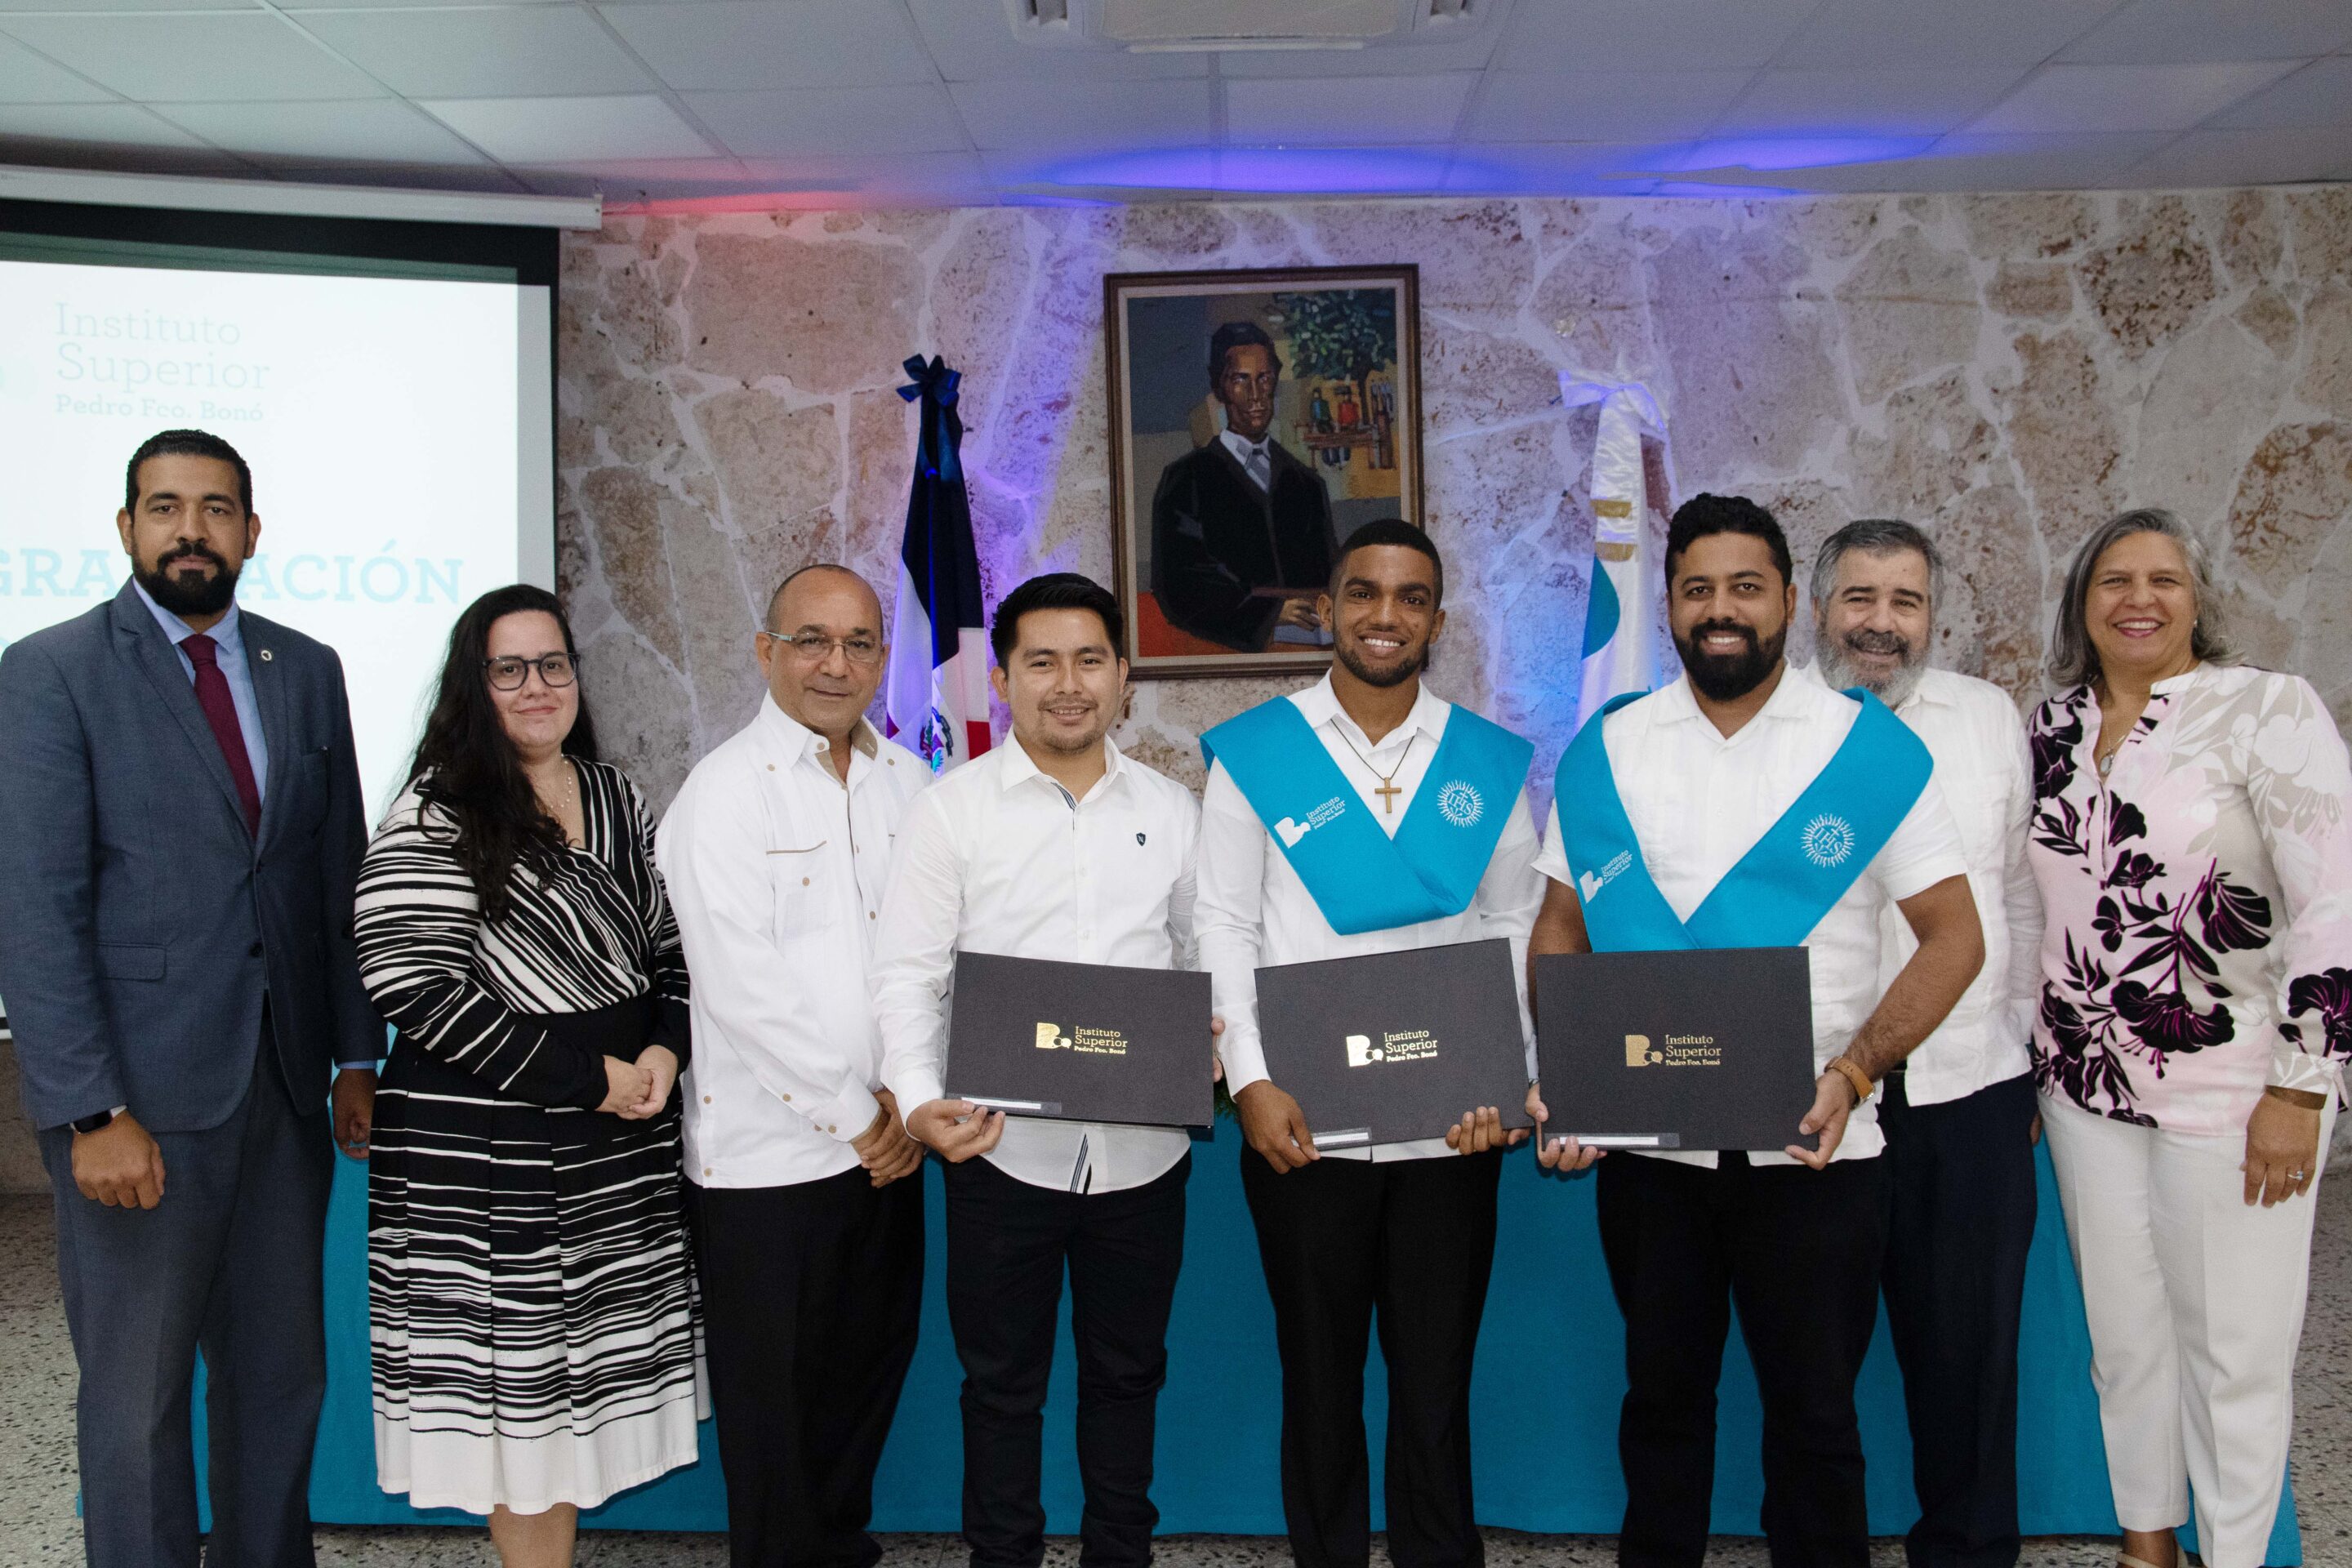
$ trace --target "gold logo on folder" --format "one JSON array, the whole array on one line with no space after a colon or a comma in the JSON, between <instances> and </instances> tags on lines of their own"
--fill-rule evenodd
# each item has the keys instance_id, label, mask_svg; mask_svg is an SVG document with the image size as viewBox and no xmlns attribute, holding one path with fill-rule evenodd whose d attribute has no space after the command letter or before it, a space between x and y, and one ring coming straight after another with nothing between
<instances>
[{"instance_id":1,"label":"gold logo on folder","mask_svg":"<svg viewBox=\"0 0 2352 1568\"><path fill-rule=\"evenodd\" d=\"M1349 1035L1343 1038L1348 1064L1351 1068L1390 1061L1404 1061L1433 1058L1439 1052L1439 1038L1433 1030L1405 1030L1382 1033L1378 1038L1365 1035Z\"/></svg>"},{"instance_id":2,"label":"gold logo on folder","mask_svg":"<svg viewBox=\"0 0 2352 1568\"><path fill-rule=\"evenodd\" d=\"M1122 1031L1115 1028L1076 1026L1066 1035L1059 1025L1041 1021L1035 1025L1034 1047L1039 1049L1067 1049L1081 1054L1123 1057L1128 1054L1129 1042Z\"/></svg>"},{"instance_id":3,"label":"gold logo on folder","mask_svg":"<svg viewBox=\"0 0 2352 1568\"><path fill-rule=\"evenodd\" d=\"M1654 1065L1675 1067L1717 1067L1722 1064L1722 1048L1713 1035L1667 1033L1661 1050L1646 1034L1628 1034L1624 1037L1626 1067L1640 1068Z\"/></svg>"}]
</instances>

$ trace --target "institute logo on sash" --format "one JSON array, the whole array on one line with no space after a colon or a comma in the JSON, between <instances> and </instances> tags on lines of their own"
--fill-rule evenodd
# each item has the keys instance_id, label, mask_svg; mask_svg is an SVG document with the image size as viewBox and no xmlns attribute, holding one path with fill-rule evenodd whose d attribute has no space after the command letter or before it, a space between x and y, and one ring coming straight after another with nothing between
<instances>
[{"instance_id":1,"label":"institute logo on sash","mask_svg":"<svg viewBox=\"0 0 2352 1568\"><path fill-rule=\"evenodd\" d=\"M1599 871L1585 871L1578 877L1578 889L1582 900L1588 904L1621 875L1632 867L1633 857L1631 851L1622 851L1610 859Z\"/></svg>"},{"instance_id":2,"label":"institute logo on sash","mask_svg":"<svg viewBox=\"0 0 2352 1568\"><path fill-rule=\"evenodd\" d=\"M1286 850L1295 847L1311 830L1321 826L1343 815L1346 809L1344 798L1335 795L1318 805L1307 814L1304 822L1291 816L1284 816L1272 826Z\"/></svg>"},{"instance_id":3,"label":"institute logo on sash","mask_svg":"<svg viewBox=\"0 0 2352 1568\"><path fill-rule=\"evenodd\" d=\"M1856 842L1855 830L1847 819L1832 812L1816 816L1807 822L1801 833L1801 847L1807 860L1816 867L1829 868L1843 865L1853 855Z\"/></svg>"},{"instance_id":4,"label":"institute logo on sash","mask_svg":"<svg viewBox=\"0 0 2352 1568\"><path fill-rule=\"evenodd\" d=\"M1348 1065L1352 1068L1387 1062L1431 1059L1439 1054L1439 1039L1433 1030L1419 1029L1384 1032L1376 1043L1371 1036L1352 1033L1344 1038Z\"/></svg>"},{"instance_id":5,"label":"institute logo on sash","mask_svg":"<svg viewBox=\"0 0 2352 1568\"><path fill-rule=\"evenodd\" d=\"M1466 828L1475 826L1485 814L1484 799L1476 787L1465 780L1454 779L1444 784L1439 790L1437 803L1440 814L1446 822L1457 828Z\"/></svg>"}]
</instances>

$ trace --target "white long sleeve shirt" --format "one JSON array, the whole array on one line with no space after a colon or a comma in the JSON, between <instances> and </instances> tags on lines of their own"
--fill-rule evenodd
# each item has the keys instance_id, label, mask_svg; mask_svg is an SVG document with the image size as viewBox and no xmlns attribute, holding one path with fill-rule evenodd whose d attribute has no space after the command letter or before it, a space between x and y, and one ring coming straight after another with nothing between
<instances>
[{"instance_id":1,"label":"white long sleeve shirt","mask_svg":"<svg viewBox=\"0 0 2352 1568\"><path fill-rule=\"evenodd\" d=\"M873 973L875 1005L883 1040L882 1076L906 1112L945 1096L950 996L958 951L1131 968L1195 968L1192 932L1199 807L1184 786L1125 756L1107 739L1107 773L1080 800L1036 767L1017 738L942 777L908 813L881 908ZM1099 1194L1143 1184L1171 1170L1189 1150L1190 1135L1181 1129L1065 1121L1008 1115L997 1147L984 1156L1006 1173L1032 1185ZM1204 1018L1200 1067L1205 1078L1212 1061Z\"/></svg>"},{"instance_id":2,"label":"white long sleeve shirt","mask_svg":"<svg viewBox=\"0 0 2352 1568\"><path fill-rule=\"evenodd\" d=\"M1842 745L1860 709L1817 680L1788 670L1760 710L1728 738L1701 711L1685 677L1604 719L1603 745L1644 865L1674 914L1685 921L1813 781ZM1933 777L1895 831L1801 944L1809 951L1815 1072L1842 1053L1881 998L1879 921L1885 908L1969 870L1944 795ZM1872 1158L1885 1148L1874 1097L1853 1110L1833 1159ZM1556 881L1575 886L1560 841L1559 807L1555 802L1538 868ZM1715 1152L1633 1151L1643 1155L1714 1168ZM1795 1164L1786 1153L1759 1151L1747 1156L1753 1165ZM1788 1142L1799 1137L1792 1116Z\"/></svg>"},{"instance_id":3,"label":"white long sleeve shirt","mask_svg":"<svg viewBox=\"0 0 2352 1568\"><path fill-rule=\"evenodd\" d=\"M1535 1074L1533 1041L1524 991L1528 939L1542 899L1543 881L1531 866L1538 845L1524 790L1519 792L1476 893L1463 912L1433 921L1346 936L1337 932L1221 763L1211 769L1203 801L1198 926L1202 965L1212 973L1213 1006L1225 1024L1218 1047L1231 1092L1268 1078L1258 1020L1255 972L1259 968L1501 938L1509 939L1530 1079ZM1442 740L1453 706L1423 687L1407 719L1375 744L1341 707L1328 679L1290 698L1362 801L1370 818L1393 837L1410 809ZM1326 1157L1385 1161L1454 1154L1441 1137L1325 1152ZM1390 773L1402 794L1385 800L1374 793Z\"/></svg>"},{"instance_id":4,"label":"white long sleeve shirt","mask_svg":"<svg viewBox=\"0 0 2352 1568\"><path fill-rule=\"evenodd\" d=\"M835 1174L859 1163L850 1142L875 1121L880 1050L868 993L868 961L893 839L908 804L932 777L921 759L860 724L846 784L833 766L828 742L787 715L769 698L752 722L707 755L691 773L657 831L656 851L692 974L693 1060L681 1086L686 1172L702 1186L736 1188L795 1184Z\"/></svg>"},{"instance_id":5,"label":"white long sleeve shirt","mask_svg":"<svg viewBox=\"0 0 2352 1568\"><path fill-rule=\"evenodd\" d=\"M1934 778L1954 816L1984 938L1984 966L1946 1019L1906 1059L1905 1086L1908 1103L1925 1105L1955 1100L2030 1070L2030 1040L2039 996L2039 953L2043 919L2040 896L2027 856L2027 833L2033 805L2030 757L2022 719L2008 694L1989 682L1932 668L1896 711L1927 746L1935 763ZM1881 912L1880 985L1883 992L1916 951L1918 942L1899 910L1890 905Z\"/></svg>"}]
</instances>

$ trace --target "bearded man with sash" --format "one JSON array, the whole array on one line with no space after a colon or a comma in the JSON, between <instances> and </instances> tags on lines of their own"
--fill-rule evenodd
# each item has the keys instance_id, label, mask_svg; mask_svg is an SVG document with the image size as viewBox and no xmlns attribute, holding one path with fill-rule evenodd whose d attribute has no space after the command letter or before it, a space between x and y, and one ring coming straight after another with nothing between
<instances>
[{"instance_id":1,"label":"bearded man with sash","mask_svg":"<svg viewBox=\"0 0 2352 1568\"><path fill-rule=\"evenodd\" d=\"M1472 1362L1493 1258L1501 1150L1527 1135L1501 1129L1499 1107L1470 1107L1442 1138L1319 1151L1295 1099L1269 1079L1258 1025L1256 968L1506 937L1520 957L1541 895L1533 825L1524 791L1530 743L1427 690L1420 679L1443 627L1443 563L1423 531L1397 519L1365 523L1348 539L1317 615L1334 633L1336 663L1324 682L1249 710L1202 737L1212 765L1204 796L1196 918L1200 951L1224 1026L1219 1056L1245 1133L1242 1173L1275 1313L1283 1373L1282 1485L1288 1537L1299 1568L1363 1568L1370 1552L1369 1468L1361 1405L1370 1334L1376 1312L1389 1384L1386 1494L1390 1556L1399 1568L1474 1568L1484 1557L1472 1504L1469 1394ZM1535 1060L1521 997L1530 1081Z\"/></svg>"},{"instance_id":2,"label":"bearded man with sash","mask_svg":"<svg viewBox=\"0 0 2352 1568\"><path fill-rule=\"evenodd\" d=\"M1817 1098L1784 1152L1621 1153L1597 1173L1603 1257L1628 1330L1620 1445L1628 1498L1618 1555L1625 1568L1698 1568L1706 1555L1716 1444L1716 1391L1734 1301L1763 1401L1764 1526L1775 1568L1865 1568L1869 1558L1864 1456L1852 1391L1874 1327L1890 1192L1870 1092L1949 1013L1982 964L1983 942L1960 840L1925 746L1874 697L1792 676L1781 656L1796 598L1786 537L1769 513L1748 500L1700 494L1675 513L1665 555L1669 624L1685 674L1661 691L1614 700L1583 727L1559 765L1549 841L1536 865L1551 879L1530 946L1538 952L1803 945L1809 952ZM1918 939L1918 950L1881 991L1879 916L1891 901ZM1582 1168L1599 1153L1546 1130L1538 1156L1548 1168ZM1538 1086L1528 1094L1531 1115L1573 1123L1573 1106L1545 1107ZM1538 997L1541 1005L1574 1006L1573 995Z\"/></svg>"}]
</instances>

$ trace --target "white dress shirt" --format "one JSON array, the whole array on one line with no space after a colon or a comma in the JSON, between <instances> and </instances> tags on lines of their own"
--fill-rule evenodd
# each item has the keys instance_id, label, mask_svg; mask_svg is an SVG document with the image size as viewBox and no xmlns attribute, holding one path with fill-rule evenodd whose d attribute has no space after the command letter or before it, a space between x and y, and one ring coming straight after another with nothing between
<instances>
[{"instance_id":1,"label":"white dress shirt","mask_svg":"<svg viewBox=\"0 0 2352 1568\"><path fill-rule=\"evenodd\" d=\"M1617 786L1649 872L1675 916L1685 920L1830 763L1862 710L1816 679L1786 670L1759 712L1727 738L1699 709L1686 676L1605 718L1602 738ZM1843 1052L1881 998L1879 921L1885 906L1969 871L1958 832L1938 785L1932 776L1917 801L1872 861L1808 935L1816 1071ZM1874 1157L1884 1147L1874 1097L1854 1110L1834 1159ZM1538 868L1572 888L1555 805ZM1713 1168L1714 1152L1635 1152ZM1794 1164L1784 1152L1749 1152L1751 1164ZM1788 1142L1800 1139L1792 1120Z\"/></svg>"},{"instance_id":2,"label":"white dress shirt","mask_svg":"<svg viewBox=\"0 0 2352 1568\"><path fill-rule=\"evenodd\" d=\"M656 852L692 975L693 1054L681 1085L686 1173L702 1186L733 1188L788 1185L835 1175L859 1164L851 1142L875 1121L881 1048L866 983L879 903L900 818L932 775L921 759L860 723L845 787L825 741L765 698L755 720L696 765L657 831Z\"/></svg>"},{"instance_id":3,"label":"white dress shirt","mask_svg":"<svg viewBox=\"0 0 2352 1568\"><path fill-rule=\"evenodd\" d=\"M1220 441L1240 464L1254 482L1263 490L1271 490L1271 434L1254 442L1228 429L1220 433Z\"/></svg>"},{"instance_id":4,"label":"white dress shirt","mask_svg":"<svg viewBox=\"0 0 2352 1568\"><path fill-rule=\"evenodd\" d=\"M1194 866L1200 810L1186 787L1123 755L1106 739L1107 772L1081 800L1037 768L1017 738L945 775L914 805L903 826L882 909L874 963L874 993L884 1049L882 1074L906 1113L946 1095L949 995L958 951L1134 968L1193 969ZM1192 1140L1182 1129L1073 1122L1011 1115L987 1160L1015 1179L1055 1190L1100 1194L1138 1186L1165 1173L1186 1154ZM1211 1069L1204 1019L1200 1070Z\"/></svg>"},{"instance_id":5,"label":"white dress shirt","mask_svg":"<svg viewBox=\"0 0 2352 1568\"><path fill-rule=\"evenodd\" d=\"M1230 1092L1268 1078L1257 1015L1255 974L1257 968L1503 938L1510 941L1530 1079L1534 1076L1533 1037L1524 994L1527 943L1544 889L1530 865L1538 847L1530 811L1522 788L1471 903L1456 916L1346 936L1337 932L1221 763L1211 769L1203 804L1198 921L1202 965L1212 973L1214 1007L1225 1023L1219 1047ZM1370 818L1392 838L1406 817L1443 737L1454 707L1423 686L1408 718L1375 744L1342 709L1328 678L1290 698L1360 797ZM1389 1160L1454 1155L1441 1137L1325 1152L1325 1157ZM1401 794L1384 800L1373 793L1391 772Z\"/></svg>"},{"instance_id":6,"label":"white dress shirt","mask_svg":"<svg viewBox=\"0 0 2352 1568\"><path fill-rule=\"evenodd\" d=\"M1935 762L1934 777L1955 819L1985 941L1984 966L1947 1018L1906 1059L1905 1088L1910 1105L1953 1101L2030 1070L2030 1042L2039 994L2039 952L2043 920L2041 899L2026 853L2028 824L2033 806L2030 757L2023 722L2010 695L1987 681L1930 668L1896 712L1927 744ZM1880 988L1890 984L1918 945L1900 910L1889 906L1881 915Z\"/></svg>"}]
</instances>

